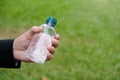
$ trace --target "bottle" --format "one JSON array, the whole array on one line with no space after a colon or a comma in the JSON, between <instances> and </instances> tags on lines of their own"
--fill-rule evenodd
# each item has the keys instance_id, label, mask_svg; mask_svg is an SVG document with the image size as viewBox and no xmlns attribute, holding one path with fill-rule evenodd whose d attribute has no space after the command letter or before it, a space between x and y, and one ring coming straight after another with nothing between
<instances>
[{"instance_id":1,"label":"bottle","mask_svg":"<svg viewBox=\"0 0 120 80\"><path fill-rule=\"evenodd\" d=\"M26 52L26 54L27 58L34 62L41 64L45 62L46 59L48 54L50 54L47 48L47 47L51 45L51 41L53 37L54 38L56 34L56 32L54 28L57 22L57 20L56 19L52 17L48 17L45 24L41 25L43 28L43 32L38 34L36 34L34 35L32 40Z\"/></svg>"}]
</instances>

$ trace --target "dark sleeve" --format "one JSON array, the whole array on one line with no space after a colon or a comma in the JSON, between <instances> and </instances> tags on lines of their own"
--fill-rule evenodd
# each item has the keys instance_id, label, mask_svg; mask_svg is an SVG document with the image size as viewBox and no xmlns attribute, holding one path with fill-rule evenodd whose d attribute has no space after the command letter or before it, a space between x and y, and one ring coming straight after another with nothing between
<instances>
[{"instance_id":1,"label":"dark sleeve","mask_svg":"<svg viewBox=\"0 0 120 80\"><path fill-rule=\"evenodd\" d=\"M20 68L21 62L22 61L15 60L13 56L13 41L15 40L0 40L0 68Z\"/></svg>"}]
</instances>

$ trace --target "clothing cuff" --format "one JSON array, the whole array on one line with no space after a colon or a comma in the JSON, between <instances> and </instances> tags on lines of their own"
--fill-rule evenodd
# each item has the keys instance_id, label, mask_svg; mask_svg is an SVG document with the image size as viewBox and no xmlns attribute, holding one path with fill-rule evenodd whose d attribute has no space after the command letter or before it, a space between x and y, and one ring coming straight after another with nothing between
<instances>
[{"instance_id":1,"label":"clothing cuff","mask_svg":"<svg viewBox=\"0 0 120 80\"><path fill-rule=\"evenodd\" d=\"M11 40L0 40L0 67L7 68L20 68L21 62L21 61L16 60L13 55L13 45L14 39L9 39Z\"/></svg>"}]
</instances>

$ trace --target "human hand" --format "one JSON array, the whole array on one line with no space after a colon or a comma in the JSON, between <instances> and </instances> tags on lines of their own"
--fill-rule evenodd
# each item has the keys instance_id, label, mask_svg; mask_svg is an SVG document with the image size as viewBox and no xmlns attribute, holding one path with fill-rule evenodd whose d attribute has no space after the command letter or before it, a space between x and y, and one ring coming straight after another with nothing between
<instances>
[{"instance_id":1,"label":"human hand","mask_svg":"<svg viewBox=\"0 0 120 80\"><path fill-rule=\"evenodd\" d=\"M28 59L25 55L25 53L34 35L39 33L42 32L43 29L44 28L35 26L33 27L23 34L15 39L13 45L13 54L15 59L18 60L26 62L30 62L32 61ZM53 39L52 40L52 46L48 47L48 52L49 50L50 54L48 54L46 61L47 59L47 61L51 59L53 54L55 53L55 50L59 44L59 40L60 38L58 34L57 34L55 38Z\"/></svg>"}]
</instances>

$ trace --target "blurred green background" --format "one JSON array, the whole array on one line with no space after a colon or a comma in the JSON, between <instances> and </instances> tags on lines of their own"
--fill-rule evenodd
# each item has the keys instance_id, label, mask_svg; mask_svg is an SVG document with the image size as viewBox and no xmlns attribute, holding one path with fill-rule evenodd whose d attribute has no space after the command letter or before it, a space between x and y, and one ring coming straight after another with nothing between
<instances>
[{"instance_id":1,"label":"blurred green background","mask_svg":"<svg viewBox=\"0 0 120 80\"><path fill-rule=\"evenodd\" d=\"M1 0L0 3L0 39L16 38L18 36L22 34L30 28L35 25L38 25L43 24L48 16L52 16L56 18L58 21L58 23L56 27L56 31L60 34L61 38L59 47L57 48L56 53L51 61L45 63L45 64L27 63L22 62L21 68L19 69L3 69L5 68L0 69L0 80L120 80L120 0L51 0L16 0Z\"/></svg>"}]
</instances>

